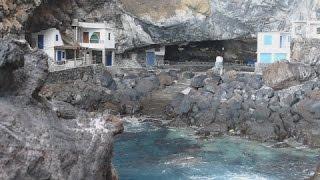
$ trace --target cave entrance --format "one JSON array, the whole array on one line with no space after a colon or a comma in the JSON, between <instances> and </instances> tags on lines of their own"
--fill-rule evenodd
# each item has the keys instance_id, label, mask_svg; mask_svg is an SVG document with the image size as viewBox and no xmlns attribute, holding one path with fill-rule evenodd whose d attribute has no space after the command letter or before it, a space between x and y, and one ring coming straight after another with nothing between
<instances>
[{"instance_id":1,"label":"cave entrance","mask_svg":"<svg viewBox=\"0 0 320 180\"><path fill-rule=\"evenodd\" d=\"M186 63L190 62L194 63L199 62L199 64L206 62L214 64L217 56L224 56L224 63L229 64L235 64L252 65L256 62L257 40L255 39L247 39L245 40L230 40L210 41L192 42L185 44L170 45L166 46L166 51L165 58L166 62L172 65Z\"/></svg>"}]
</instances>

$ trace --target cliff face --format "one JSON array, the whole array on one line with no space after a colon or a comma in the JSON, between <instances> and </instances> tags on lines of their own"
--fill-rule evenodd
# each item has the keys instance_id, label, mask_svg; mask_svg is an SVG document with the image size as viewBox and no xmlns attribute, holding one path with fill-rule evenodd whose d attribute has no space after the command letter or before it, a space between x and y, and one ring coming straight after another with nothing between
<instances>
[{"instance_id":1,"label":"cliff face","mask_svg":"<svg viewBox=\"0 0 320 180\"><path fill-rule=\"evenodd\" d=\"M113 140L113 135L119 130L111 124L107 117L103 118L96 118L90 117L85 111L77 111L72 106L67 103L59 102L50 102L42 98L38 95L48 75L47 66L47 56L39 51L32 51L26 42L6 39L0 39L0 120L0 179L105 179L114 179L114 175L111 164Z\"/></svg>"},{"instance_id":2,"label":"cliff face","mask_svg":"<svg viewBox=\"0 0 320 180\"><path fill-rule=\"evenodd\" d=\"M105 20L117 28L117 39L120 50L156 43L171 43L210 40L223 40L252 37L259 31L277 31L281 30L285 31L290 29L290 19L297 19L302 15L306 17L308 13L314 16L320 7L319 0L300 1L298 0L276 0L272 1L266 0L248 0L244 1L232 0L187 0L183 1L177 0L150 1L144 0L101 0L97 1L89 0L74 0L24 1L13 2L8 0L0 2L0 9L4 9L0 18L0 30L2 34L13 33L19 33L21 28L27 32L32 32L50 27L56 27L63 30L69 27L73 18L90 21L101 21Z\"/></svg>"}]
</instances>

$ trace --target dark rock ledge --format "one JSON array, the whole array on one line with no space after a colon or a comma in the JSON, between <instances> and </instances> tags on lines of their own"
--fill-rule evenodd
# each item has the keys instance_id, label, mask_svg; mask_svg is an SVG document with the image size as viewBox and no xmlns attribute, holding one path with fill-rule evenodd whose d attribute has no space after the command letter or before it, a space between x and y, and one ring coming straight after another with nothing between
<instances>
[{"instance_id":1,"label":"dark rock ledge","mask_svg":"<svg viewBox=\"0 0 320 180\"><path fill-rule=\"evenodd\" d=\"M307 145L311 147L320 147L320 86L319 75L316 70L318 67L283 62L274 64L267 69L262 76L251 73L245 73L230 71L225 74L221 77L210 72L205 75L197 76L192 79L190 93L186 95L180 94L167 106L165 111L169 118L173 119L170 125L179 126L196 126L199 135L210 136L219 136L225 134L236 135L259 141L282 142L286 140L293 139L301 144Z\"/></svg>"},{"instance_id":2,"label":"dark rock ledge","mask_svg":"<svg viewBox=\"0 0 320 180\"><path fill-rule=\"evenodd\" d=\"M0 173L0 179L90 179L94 180L117 179L116 175L111 163L112 154L113 138L114 134L121 132L121 124L116 120L108 118L98 118L92 119L87 112L75 110L70 106L64 103L50 103L44 98L37 96L47 77L47 57L38 51L31 51L25 42L5 39L1 39L0 50Z\"/></svg>"}]
</instances>

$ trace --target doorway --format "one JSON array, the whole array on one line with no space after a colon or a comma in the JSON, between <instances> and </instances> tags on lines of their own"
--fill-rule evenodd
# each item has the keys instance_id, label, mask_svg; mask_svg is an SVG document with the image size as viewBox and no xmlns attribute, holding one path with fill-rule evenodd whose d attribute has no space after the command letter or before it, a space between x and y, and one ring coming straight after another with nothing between
<instances>
[{"instance_id":1,"label":"doorway","mask_svg":"<svg viewBox=\"0 0 320 180\"><path fill-rule=\"evenodd\" d=\"M113 62L112 64L112 52L107 52L106 57L106 64L105 62L106 66L112 66Z\"/></svg>"},{"instance_id":2,"label":"doorway","mask_svg":"<svg viewBox=\"0 0 320 180\"><path fill-rule=\"evenodd\" d=\"M92 52L92 62L93 60L92 64L101 64L102 62L102 51L98 51L94 50Z\"/></svg>"},{"instance_id":3,"label":"doorway","mask_svg":"<svg viewBox=\"0 0 320 180\"><path fill-rule=\"evenodd\" d=\"M40 49L44 49L44 35L38 35L38 48Z\"/></svg>"},{"instance_id":4,"label":"doorway","mask_svg":"<svg viewBox=\"0 0 320 180\"><path fill-rule=\"evenodd\" d=\"M155 52L147 52L146 57L147 55L146 60L147 66L155 66Z\"/></svg>"},{"instance_id":5,"label":"doorway","mask_svg":"<svg viewBox=\"0 0 320 180\"><path fill-rule=\"evenodd\" d=\"M89 32L83 32L83 43L89 43Z\"/></svg>"}]
</instances>

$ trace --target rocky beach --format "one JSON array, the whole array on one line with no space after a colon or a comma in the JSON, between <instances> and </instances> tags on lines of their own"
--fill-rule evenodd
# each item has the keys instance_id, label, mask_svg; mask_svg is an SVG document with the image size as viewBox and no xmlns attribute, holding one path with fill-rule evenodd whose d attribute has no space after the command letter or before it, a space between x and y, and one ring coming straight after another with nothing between
<instances>
[{"instance_id":1,"label":"rocky beach","mask_svg":"<svg viewBox=\"0 0 320 180\"><path fill-rule=\"evenodd\" d=\"M255 60L257 52L257 32L290 32L292 28L291 20L310 14L320 18L320 2L316 0L300 1L262 0L240 1L198 0L172 1L132 0L36 0L20 1L2 0L0 7L0 179L62 179L116 180L121 179L232 179L238 178L251 179L319 179L320 131L320 56L318 50L320 43L318 39L291 40L291 60L275 62L256 72L253 64L241 62ZM74 19L83 22L102 22L114 31L115 42L110 55L112 62L110 67L104 62L60 70L50 70L53 61L48 54L32 42L34 33L55 27L61 33L61 41L69 45L54 47L63 49L57 58L74 53L72 64L76 62L81 50L85 51L85 57L92 57L95 62L99 55L94 55L80 44L70 44L74 40ZM223 74L213 69L215 57L222 54L225 59ZM148 60L151 50L159 52L163 45L165 53L154 55L158 66L148 67ZM56 42L60 36L55 34ZM100 59L108 60L109 56Z\"/></svg>"}]
</instances>

